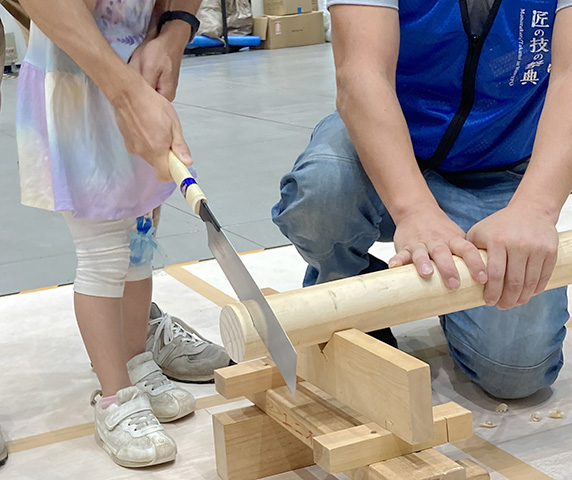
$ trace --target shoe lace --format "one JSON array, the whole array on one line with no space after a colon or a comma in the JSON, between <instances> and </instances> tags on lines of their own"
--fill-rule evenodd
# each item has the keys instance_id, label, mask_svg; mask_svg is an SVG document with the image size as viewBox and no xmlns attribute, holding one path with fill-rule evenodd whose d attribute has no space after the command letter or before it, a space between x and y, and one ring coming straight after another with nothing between
<instances>
[{"instance_id":1,"label":"shoe lace","mask_svg":"<svg viewBox=\"0 0 572 480\"><path fill-rule=\"evenodd\" d=\"M128 426L132 426L135 432L149 426L154 426L158 424L156 417L150 412L140 413L134 414L128 418Z\"/></svg>"},{"instance_id":2,"label":"shoe lace","mask_svg":"<svg viewBox=\"0 0 572 480\"><path fill-rule=\"evenodd\" d=\"M171 315L164 312L162 316L152 320L148 323L152 326L157 325L157 328L154 335L153 351L161 341L166 345L170 344L175 338L181 338L181 341L185 342L194 343L198 345L205 343L211 343L210 341L200 335L196 330L180 321L181 325L178 323L173 321Z\"/></svg>"},{"instance_id":3,"label":"shoe lace","mask_svg":"<svg viewBox=\"0 0 572 480\"><path fill-rule=\"evenodd\" d=\"M163 387L172 387L172 383L161 371L157 371L151 373L145 377L143 383L144 387L147 387L153 392Z\"/></svg>"}]
</instances>

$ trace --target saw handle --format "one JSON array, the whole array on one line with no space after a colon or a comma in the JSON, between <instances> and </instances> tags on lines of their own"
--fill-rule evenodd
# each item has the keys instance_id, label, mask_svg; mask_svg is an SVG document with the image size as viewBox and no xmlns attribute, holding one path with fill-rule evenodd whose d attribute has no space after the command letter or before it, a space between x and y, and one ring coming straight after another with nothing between
<instances>
[{"instance_id":1,"label":"saw handle","mask_svg":"<svg viewBox=\"0 0 572 480\"><path fill-rule=\"evenodd\" d=\"M169 155L169 167L171 175L193 212L197 215L199 215L201 202L206 201L206 197L194 178L191 174L188 169L178 157L171 151Z\"/></svg>"}]
</instances>

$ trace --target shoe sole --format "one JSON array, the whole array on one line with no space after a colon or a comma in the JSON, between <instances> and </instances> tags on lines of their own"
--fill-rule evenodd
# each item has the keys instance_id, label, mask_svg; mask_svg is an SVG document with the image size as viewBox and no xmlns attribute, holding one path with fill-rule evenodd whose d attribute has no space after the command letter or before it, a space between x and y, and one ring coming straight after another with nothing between
<instances>
[{"instance_id":1,"label":"shoe sole","mask_svg":"<svg viewBox=\"0 0 572 480\"><path fill-rule=\"evenodd\" d=\"M142 468L165 463L171 462L175 460L176 454L172 456L172 458L163 459L160 461L155 460L150 462L144 463L130 462L117 458L109 448L103 441L99 435L96 428L94 436L96 442L112 459L115 463L121 466L128 468Z\"/></svg>"},{"instance_id":2,"label":"shoe sole","mask_svg":"<svg viewBox=\"0 0 572 480\"><path fill-rule=\"evenodd\" d=\"M204 384L210 384L214 383L214 375L193 377L189 376L183 376L162 368L163 374L169 378L169 379L185 383Z\"/></svg>"},{"instance_id":3,"label":"shoe sole","mask_svg":"<svg viewBox=\"0 0 572 480\"><path fill-rule=\"evenodd\" d=\"M169 370L164 368L159 365L164 375L168 377L169 379L185 383L206 384L211 384L215 382L214 375L198 376L199 377L184 376L177 374ZM237 364L233 361L231 359L228 366L231 366ZM222 368L227 368L225 367L219 367Z\"/></svg>"},{"instance_id":4,"label":"shoe sole","mask_svg":"<svg viewBox=\"0 0 572 480\"><path fill-rule=\"evenodd\" d=\"M6 462L8 458L8 450L6 446L3 451L0 454L0 466L3 466Z\"/></svg>"}]
</instances>

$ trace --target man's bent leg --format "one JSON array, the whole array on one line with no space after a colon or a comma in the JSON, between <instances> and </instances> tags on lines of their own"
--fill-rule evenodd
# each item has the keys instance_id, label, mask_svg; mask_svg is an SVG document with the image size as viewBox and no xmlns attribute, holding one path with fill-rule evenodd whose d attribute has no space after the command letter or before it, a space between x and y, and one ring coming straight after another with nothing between
<instances>
[{"instance_id":1,"label":"man's bent leg","mask_svg":"<svg viewBox=\"0 0 572 480\"><path fill-rule=\"evenodd\" d=\"M509 399L526 397L553 383L563 364L562 345L566 332L564 325L568 319L566 287L534 296L528 304L502 312L495 307L480 307L447 315L442 318L443 328L449 344L451 354L457 365L476 383L489 393L497 397ZM521 174L525 170L523 165L511 172L503 172L469 175L449 183L433 172L425 172L428 184L445 212L466 231L475 223L507 205L519 183Z\"/></svg>"},{"instance_id":2,"label":"man's bent leg","mask_svg":"<svg viewBox=\"0 0 572 480\"><path fill-rule=\"evenodd\" d=\"M505 399L525 398L554 383L563 364L562 346L566 333L565 324L568 318L566 288L561 288L533 297L528 304L502 312L494 307L481 307L448 315L443 319L443 328L449 344L451 355L459 367L475 382L491 395Z\"/></svg>"},{"instance_id":3,"label":"man's bent leg","mask_svg":"<svg viewBox=\"0 0 572 480\"><path fill-rule=\"evenodd\" d=\"M306 286L359 274L370 266L370 258L367 253L371 245L380 238L380 230L388 229L385 240L390 241L394 230L393 222L363 169L344 125L338 114L334 113L322 121L315 129L308 147L297 160L292 171L283 178L281 184L281 200L273 209L273 219L285 236L289 238L309 265L304 282Z\"/></svg>"}]
</instances>

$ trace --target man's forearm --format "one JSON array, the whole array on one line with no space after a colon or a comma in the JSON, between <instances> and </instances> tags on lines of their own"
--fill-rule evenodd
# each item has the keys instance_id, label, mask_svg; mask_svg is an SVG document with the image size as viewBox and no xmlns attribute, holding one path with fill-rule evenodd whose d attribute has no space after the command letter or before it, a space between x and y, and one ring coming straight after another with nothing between
<instances>
[{"instance_id":1,"label":"man's forearm","mask_svg":"<svg viewBox=\"0 0 572 480\"><path fill-rule=\"evenodd\" d=\"M555 74L551 80L538 130L532 155L529 166L525 175L511 202L533 202L544 209L556 224L562 206L570 194L572 187L572 111L570 107L572 103L572 71L565 74Z\"/></svg>"},{"instance_id":2,"label":"man's forearm","mask_svg":"<svg viewBox=\"0 0 572 480\"><path fill-rule=\"evenodd\" d=\"M364 168L386 207L396 222L410 213L424 206L437 206L436 201L429 190L416 162L406 122L392 84L384 79L378 72L360 72L359 75L352 71L345 72L338 70L338 110L347 128Z\"/></svg>"},{"instance_id":3,"label":"man's forearm","mask_svg":"<svg viewBox=\"0 0 572 480\"><path fill-rule=\"evenodd\" d=\"M116 53L102 34L96 24L91 11L83 0L20 0L32 20L46 36L71 57L86 73L102 91L111 102L120 97L136 82L143 82L142 77L129 67L125 63Z\"/></svg>"}]
</instances>

